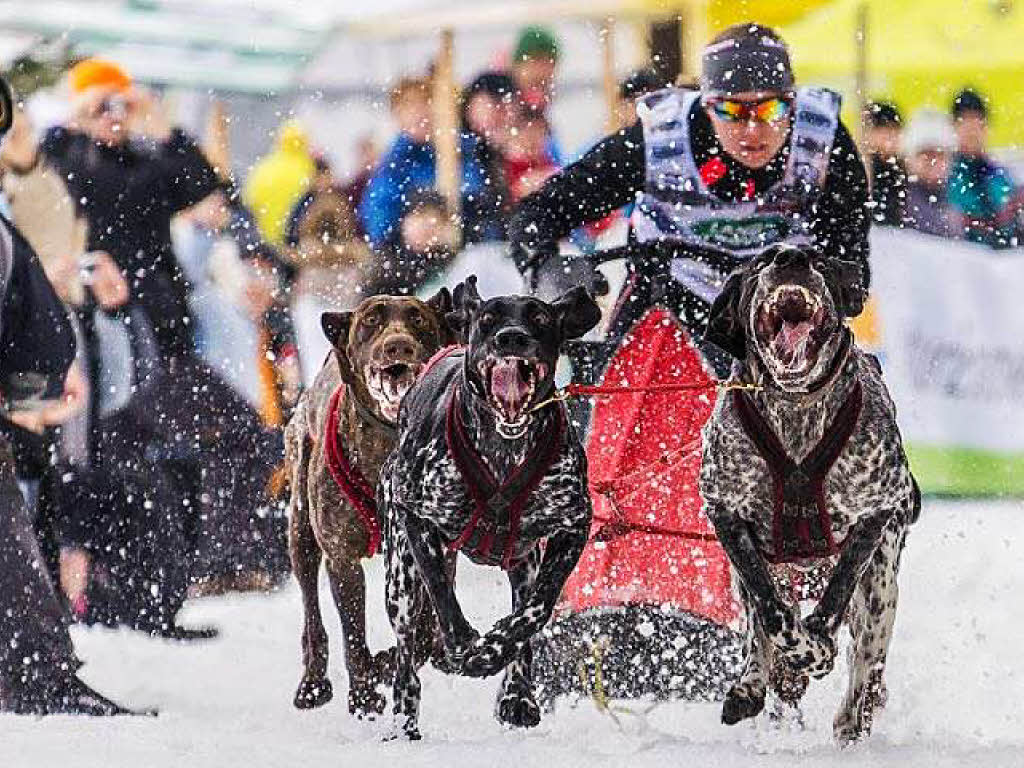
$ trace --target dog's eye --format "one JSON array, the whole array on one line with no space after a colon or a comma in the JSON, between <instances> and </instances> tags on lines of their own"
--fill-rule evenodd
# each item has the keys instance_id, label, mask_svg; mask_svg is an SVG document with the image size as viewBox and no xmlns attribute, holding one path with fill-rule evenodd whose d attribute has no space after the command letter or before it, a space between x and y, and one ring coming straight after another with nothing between
<instances>
[{"instance_id":1,"label":"dog's eye","mask_svg":"<svg viewBox=\"0 0 1024 768\"><path fill-rule=\"evenodd\" d=\"M480 326L487 326L493 323L495 319L494 314L490 312L486 312L480 315L478 322Z\"/></svg>"},{"instance_id":2,"label":"dog's eye","mask_svg":"<svg viewBox=\"0 0 1024 768\"><path fill-rule=\"evenodd\" d=\"M425 324L425 318L419 312L415 312L410 316L410 321L413 326L417 328L422 328Z\"/></svg>"},{"instance_id":3,"label":"dog's eye","mask_svg":"<svg viewBox=\"0 0 1024 768\"><path fill-rule=\"evenodd\" d=\"M551 319L548 315L539 312L533 315L533 320L534 324L542 328L545 328L551 325Z\"/></svg>"},{"instance_id":4,"label":"dog's eye","mask_svg":"<svg viewBox=\"0 0 1024 768\"><path fill-rule=\"evenodd\" d=\"M380 322L379 316L375 313L372 313L365 316L362 321L363 325L370 327L376 327Z\"/></svg>"}]
</instances>

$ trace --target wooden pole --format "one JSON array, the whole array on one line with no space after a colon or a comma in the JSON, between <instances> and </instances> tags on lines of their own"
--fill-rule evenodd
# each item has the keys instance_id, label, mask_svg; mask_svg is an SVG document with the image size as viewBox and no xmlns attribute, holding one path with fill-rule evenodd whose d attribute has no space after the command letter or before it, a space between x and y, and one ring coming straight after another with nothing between
<instances>
[{"instance_id":1,"label":"wooden pole","mask_svg":"<svg viewBox=\"0 0 1024 768\"><path fill-rule=\"evenodd\" d=\"M212 102L208 115L205 140L203 149L207 159L222 179L228 179L231 172L230 121L223 101L218 99Z\"/></svg>"},{"instance_id":2,"label":"wooden pole","mask_svg":"<svg viewBox=\"0 0 1024 768\"><path fill-rule=\"evenodd\" d=\"M599 35L602 53L603 89L606 102L606 132L610 135L621 128L618 110L618 88L615 61L615 21L614 17L607 17L601 24Z\"/></svg>"},{"instance_id":3,"label":"wooden pole","mask_svg":"<svg viewBox=\"0 0 1024 768\"><path fill-rule=\"evenodd\" d=\"M701 65L702 52L709 39L708 26L708 0L692 0L681 13L680 36L680 58L681 62L680 81L693 82L699 81Z\"/></svg>"},{"instance_id":4,"label":"wooden pole","mask_svg":"<svg viewBox=\"0 0 1024 768\"><path fill-rule=\"evenodd\" d=\"M855 122L858 129L857 140L862 140L866 133L866 110L868 99L868 6L866 2L862 2L857 6L854 41L856 54L855 86L857 100L858 118Z\"/></svg>"},{"instance_id":5,"label":"wooden pole","mask_svg":"<svg viewBox=\"0 0 1024 768\"><path fill-rule=\"evenodd\" d=\"M446 199L455 221L459 223L460 197L458 96L454 79L454 34L451 28L441 30L440 46L434 73L433 90L433 106L434 124L433 137L437 159L436 182L438 190Z\"/></svg>"}]
</instances>

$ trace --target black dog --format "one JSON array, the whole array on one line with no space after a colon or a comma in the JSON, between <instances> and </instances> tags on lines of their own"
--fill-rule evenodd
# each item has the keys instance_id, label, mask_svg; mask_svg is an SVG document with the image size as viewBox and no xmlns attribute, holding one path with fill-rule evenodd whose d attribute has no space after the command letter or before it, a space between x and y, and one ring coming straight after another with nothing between
<instances>
[{"instance_id":1,"label":"black dog","mask_svg":"<svg viewBox=\"0 0 1024 768\"><path fill-rule=\"evenodd\" d=\"M496 717L502 722L523 728L538 724L540 717L532 686L530 638L548 622L565 581L575 566L586 543L592 512L588 493L586 456L560 401L541 406L554 392L554 368L563 342L583 335L598 323L600 311L585 289L576 287L551 304L533 298L513 296L481 301L473 276L456 288L449 324L469 345L433 363L409 392L401 405L398 446L383 468L379 496L386 527L387 611L398 640L393 709L408 739L418 738L419 684L417 670L431 652L437 628L451 669L467 676L485 677L508 667L498 697ZM491 631L481 638L465 619L454 592L454 559L459 550L478 563L506 568L512 589L513 613L497 622Z\"/></svg>"}]
</instances>

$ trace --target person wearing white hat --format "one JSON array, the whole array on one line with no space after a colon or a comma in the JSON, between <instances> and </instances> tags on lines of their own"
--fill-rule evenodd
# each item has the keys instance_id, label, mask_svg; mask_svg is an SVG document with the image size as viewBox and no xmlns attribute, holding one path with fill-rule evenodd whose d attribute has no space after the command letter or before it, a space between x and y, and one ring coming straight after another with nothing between
<instances>
[{"instance_id":1,"label":"person wearing white hat","mask_svg":"<svg viewBox=\"0 0 1024 768\"><path fill-rule=\"evenodd\" d=\"M924 108L914 114L903 135L903 147L908 173L906 208L906 226L928 234L945 237L958 237L962 229L959 215L948 199L948 183L951 159L957 148L957 137L954 129L946 114L934 109Z\"/></svg>"}]
</instances>

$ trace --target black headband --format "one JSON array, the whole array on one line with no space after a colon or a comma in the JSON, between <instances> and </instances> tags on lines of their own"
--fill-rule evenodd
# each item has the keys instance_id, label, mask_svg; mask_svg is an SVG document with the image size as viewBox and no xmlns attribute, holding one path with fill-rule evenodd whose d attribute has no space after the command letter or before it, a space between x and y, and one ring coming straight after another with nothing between
<instances>
[{"instance_id":1,"label":"black headband","mask_svg":"<svg viewBox=\"0 0 1024 768\"><path fill-rule=\"evenodd\" d=\"M774 91L789 91L793 89L794 83L788 52L783 44L767 36L752 36L739 39L731 39L708 45L704 50L702 64L701 89L705 94L731 94L745 92Z\"/></svg>"}]
</instances>

